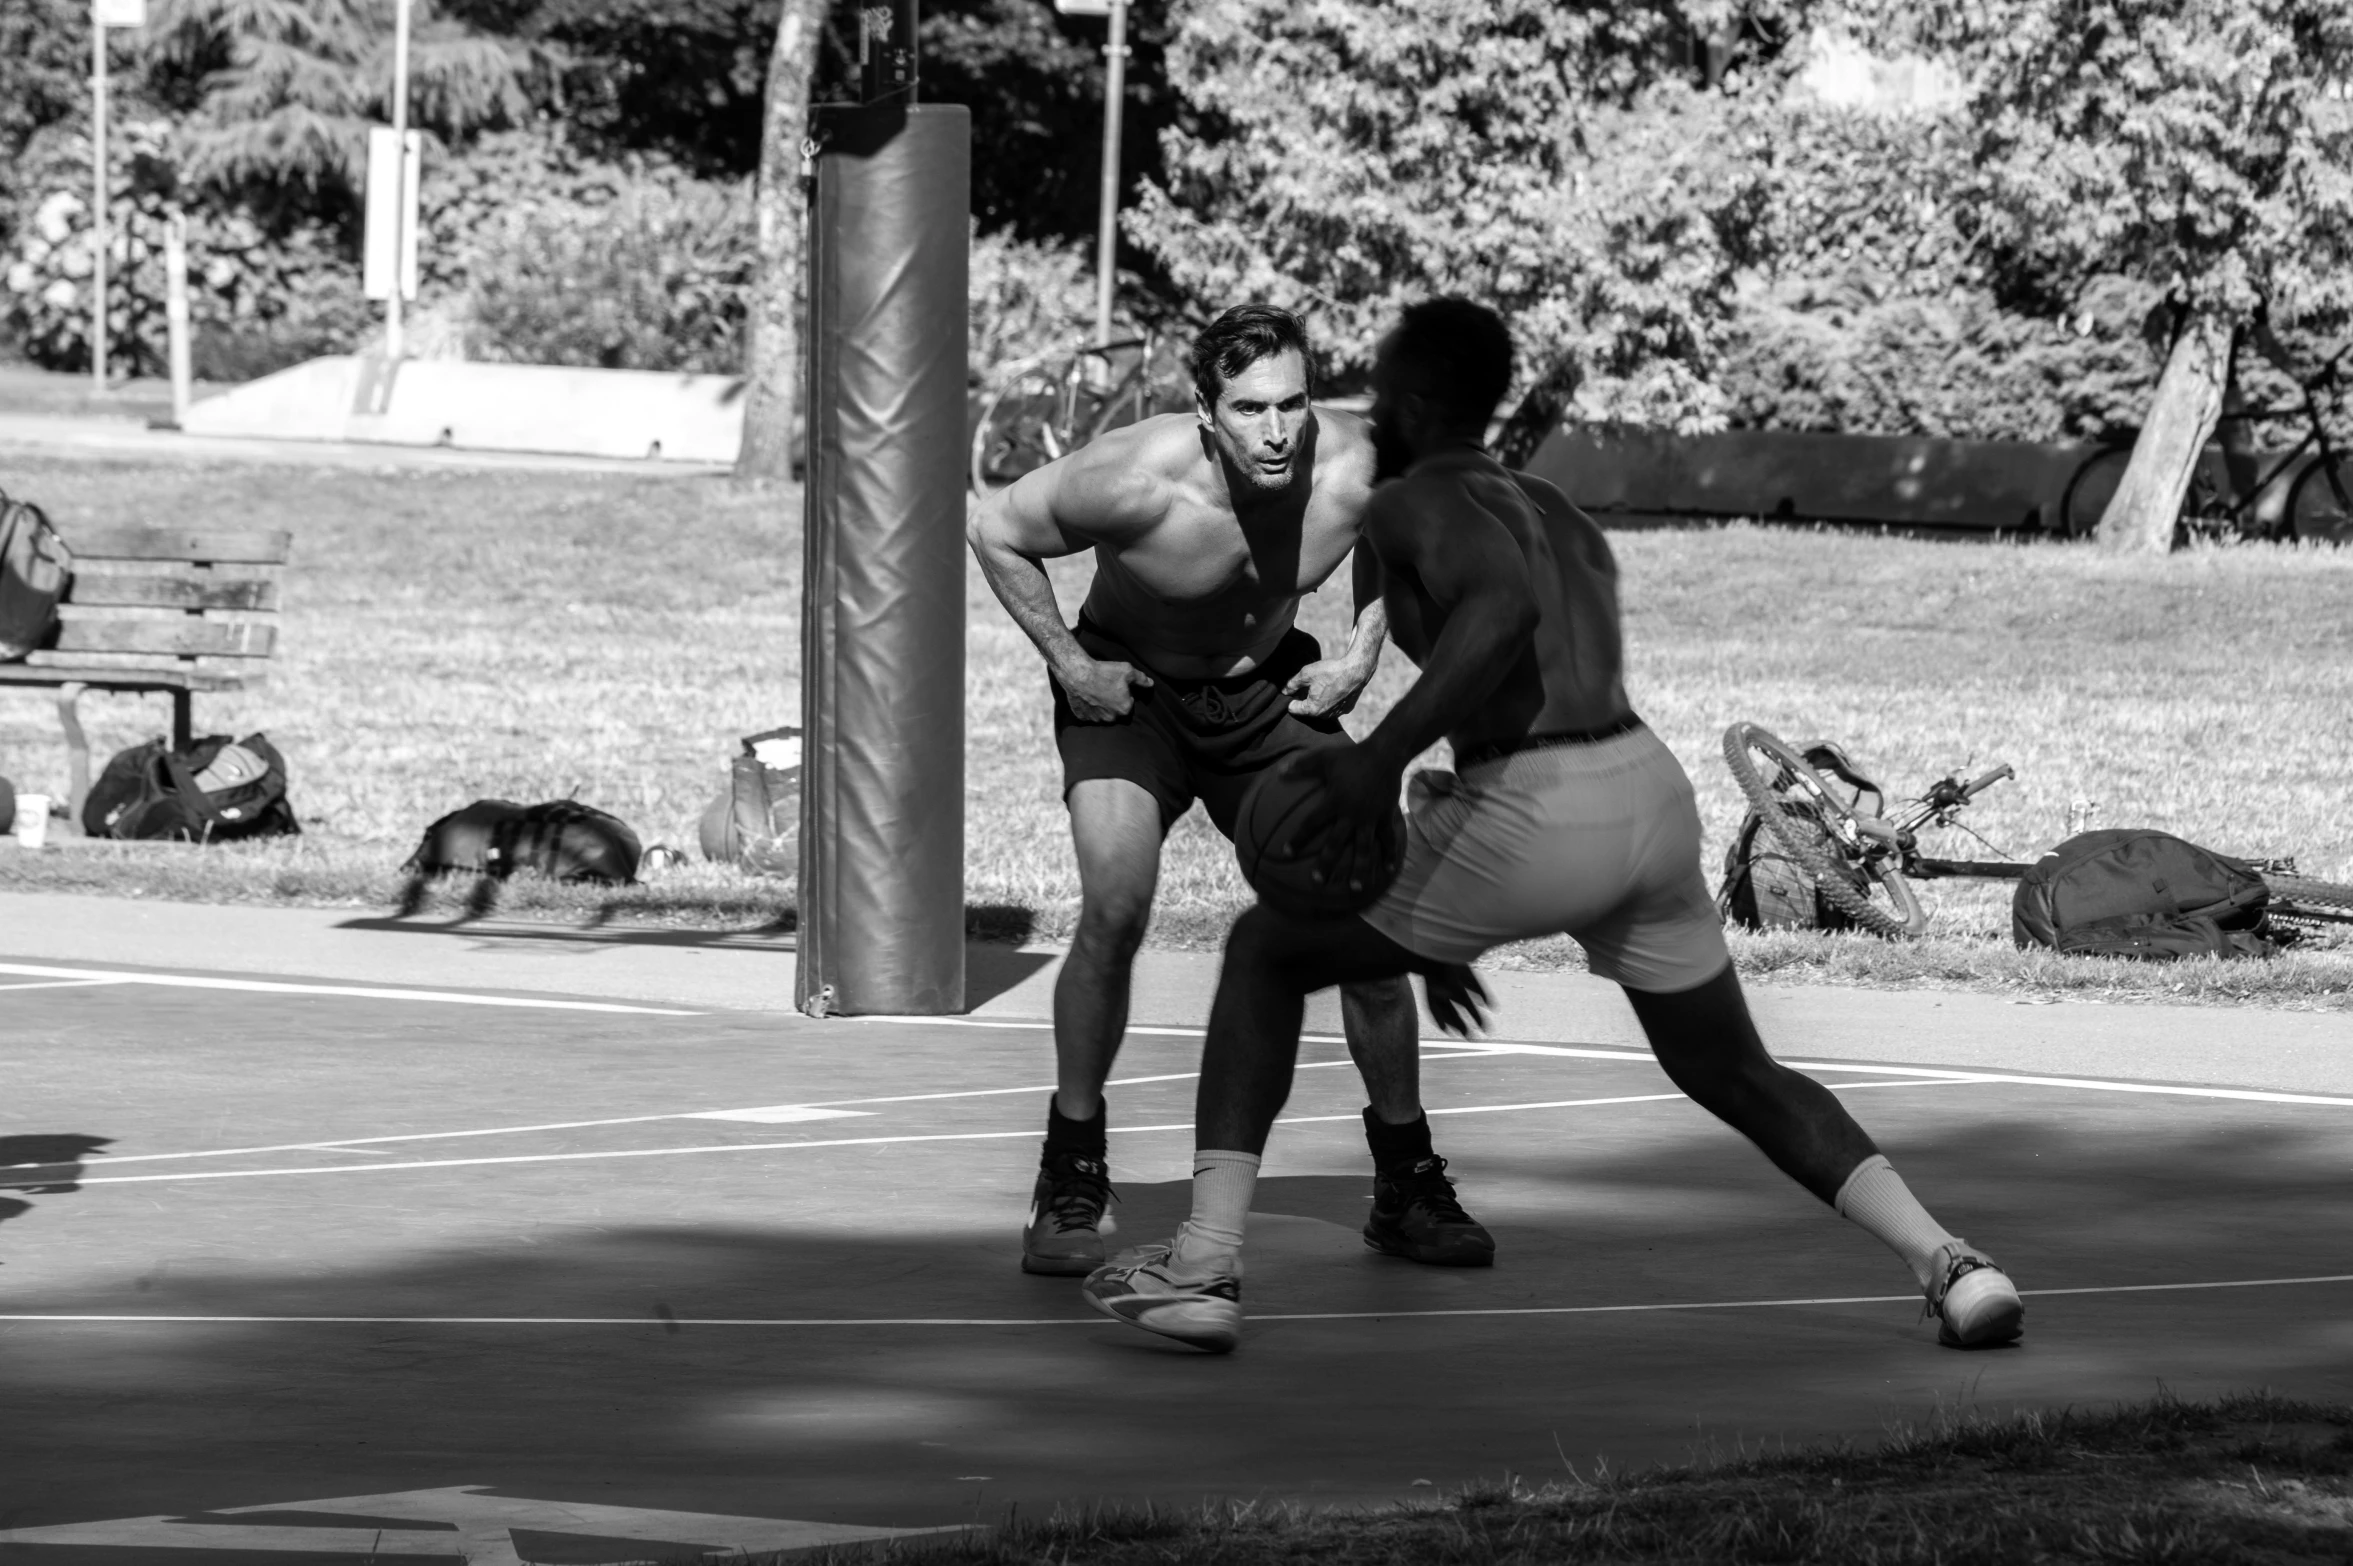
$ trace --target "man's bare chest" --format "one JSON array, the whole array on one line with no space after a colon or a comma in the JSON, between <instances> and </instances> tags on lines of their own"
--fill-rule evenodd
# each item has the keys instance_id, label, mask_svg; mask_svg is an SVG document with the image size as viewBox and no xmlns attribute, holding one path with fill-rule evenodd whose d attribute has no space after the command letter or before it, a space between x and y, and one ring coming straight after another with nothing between
<instances>
[{"instance_id":1,"label":"man's bare chest","mask_svg":"<svg viewBox=\"0 0 2353 1566\"><path fill-rule=\"evenodd\" d=\"M1336 516L1333 509L1311 506L1300 520L1246 527L1231 517L1207 511L1174 513L1148 534L1117 547L1099 547L1098 561L1150 596L1172 604L1237 599L1268 600L1296 598L1318 587L1348 555L1358 536L1358 519Z\"/></svg>"}]
</instances>

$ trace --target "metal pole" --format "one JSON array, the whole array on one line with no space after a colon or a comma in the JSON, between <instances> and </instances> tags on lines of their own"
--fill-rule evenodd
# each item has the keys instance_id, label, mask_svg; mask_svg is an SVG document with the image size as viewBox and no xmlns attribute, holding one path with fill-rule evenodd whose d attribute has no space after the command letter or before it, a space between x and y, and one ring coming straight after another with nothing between
<instances>
[{"instance_id":1,"label":"metal pole","mask_svg":"<svg viewBox=\"0 0 2353 1566\"><path fill-rule=\"evenodd\" d=\"M168 216L166 230L166 306L169 364L174 428L184 427L192 392L190 313L187 282L186 220L184 214L175 210Z\"/></svg>"},{"instance_id":2,"label":"metal pole","mask_svg":"<svg viewBox=\"0 0 2353 1566\"><path fill-rule=\"evenodd\" d=\"M408 160L407 120L408 100L408 64L412 0L396 0L396 27L393 92L391 107L398 171L395 187L401 195L395 202L393 245L393 280L386 306L385 358L396 362L402 355L403 261L406 255Z\"/></svg>"},{"instance_id":3,"label":"metal pole","mask_svg":"<svg viewBox=\"0 0 2353 1566\"><path fill-rule=\"evenodd\" d=\"M96 390L103 395L107 381L107 273L109 188L107 146L107 85L108 69L105 25L94 0L92 6L93 174L91 350L92 372Z\"/></svg>"},{"instance_id":4,"label":"metal pole","mask_svg":"<svg viewBox=\"0 0 2353 1566\"><path fill-rule=\"evenodd\" d=\"M1111 0L1108 42L1106 48L1106 77L1096 299L1096 342L1099 347L1112 341L1115 282L1116 222L1119 194L1126 45L1126 0Z\"/></svg>"}]
</instances>

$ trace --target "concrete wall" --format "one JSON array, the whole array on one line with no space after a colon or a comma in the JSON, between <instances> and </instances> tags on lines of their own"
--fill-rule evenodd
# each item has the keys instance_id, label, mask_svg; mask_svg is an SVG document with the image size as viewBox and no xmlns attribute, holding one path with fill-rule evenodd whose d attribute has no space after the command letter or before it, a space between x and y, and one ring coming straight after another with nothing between
<instances>
[{"instance_id":1,"label":"concrete wall","mask_svg":"<svg viewBox=\"0 0 2353 1566\"><path fill-rule=\"evenodd\" d=\"M733 462L741 437L743 382L735 377L559 367L410 360L388 365L383 360L336 356L313 360L193 405L183 428L193 433L722 463Z\"/></svg>"},{"instance_id":2,"label":"concrete wall","mask_svg":"<svg viewBox=\"0 0 2353 1566\"><path fill-rule=\"evenodd\" d=\"M1683 437L1665 431L1564 425L1548 437L1526 468L1557 485L1577 504L1606 521L1608 512L1735 517L1767 517L1995 529L2056 527L2068 480L2098 447L1752 431Z\"/></svg>"}]
</instances>

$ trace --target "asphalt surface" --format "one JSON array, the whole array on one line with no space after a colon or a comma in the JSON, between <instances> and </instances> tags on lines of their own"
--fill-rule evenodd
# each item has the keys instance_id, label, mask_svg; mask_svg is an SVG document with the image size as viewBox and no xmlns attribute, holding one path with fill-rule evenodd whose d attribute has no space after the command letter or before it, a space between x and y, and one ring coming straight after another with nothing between
<instances>
[{"instance_id":1,"label":"asphalt surface","mask_svg":"<svg viewBox=\"0 0 2353 1566\"><path fill-rule=\"evenodd\" d=\"M1356 1235L1369 1191L1355 1085L1336 1041L1315 1042L1253 1214L1244 1347L1214 1360L1091 1316L1069 1282L1021 1275L1016 1248L1049 1073L1042 1000L1051 954L984 953L982 1016L932 1021L810 1021L779 1010L695 1001L789 986L789 951L628 945L529 957L531 931L391 931L364 920L275 910L292 974L244 975L194 934L233 910L118 908L111 951L72 931L85 901L0 897L0 1186L0 1561L115 1566L392 1553L481 1561L643 1559L647 1544L771 1547L1000 1519L1006 1507L1241 1494L1352 1502L1409 1496L1508 1471L1532 1477L1836 1434L1858 1438L1960 1406L2001 1409L2258 1387L2353 1398L2352 1025L2330 1018L2109 1007L1974 1008L1983 997L1759 992L1786 1055L1836 1085L1940 1217L2003 1260L2030 1295L2025 1344L1975 1355L1937 1349L1902 1267L1672 1091L1589 981L1519 982L1488 1048L1431 1043L1424 1081L1438 1142L1502 1249L1492 1272L1437 1272L1369 1254ZM1200 966L1155 957L1111 1102L1124 1239L1161 1238L1183 1216ZM2149 1061L2201 1070L2115 1070L2130 1037Z\"/></svg>"}]
</instances>

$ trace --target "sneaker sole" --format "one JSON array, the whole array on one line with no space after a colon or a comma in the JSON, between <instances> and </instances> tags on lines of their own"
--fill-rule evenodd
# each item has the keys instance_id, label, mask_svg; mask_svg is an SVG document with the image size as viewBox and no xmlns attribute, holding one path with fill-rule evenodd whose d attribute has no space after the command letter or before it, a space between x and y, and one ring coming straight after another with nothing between
<instances>
[{"instance_id":1,"label":"sneaker sole","mask_svg":"<svg viewBox=\"0 0 2353 1566\"><path fill-rule=\"evenodd\" d=\"M1365 1243L1376 1252L1432 1266L1471 1268L1492 1267L1495 1252L1491 1238L1484 1245L1466 1239L1463 1243L1434 1245L1414 1243L1401 1237L1380 1232L1368 1225L1362 1232Z\"/></svg>"},{"instance_id":2,"label":"sneaker sole","mask_svg":"<svg viewBox=\"0 0 2353 1566\"><path fill-rule=\"evenodd\" d=\"M1105 1264L1106 1257L1100 1252L1091 1257L1083 1256L1060 1257L1035 1254L1025 1250L1021 1262L1021 1270L1026 1274L1061 1277L1082 1277L1090 1274Z\"/></svg>"},{"instance_id":3,"label":"sneaker sole","mask_svg":"<svg viewBox=\"0 0 2353 1566\"><path fill-rule=\"evenodd\" d=\"M1115 1320L1210 1353L1230 1353L1238 1345L1242 1316L1239 1304L1217 1300L1156 1300L1132 1295L1108 1302L1089 1292L1085 1297L1098 1312Z\"/></svg>"},{"instance_id":4,"label":"sneaker sole","mask_svg":"<svg viewBox=\"0 0 2353 1566\"><path fill-rule=\"evenodd\" d=\"M1973 1290L1969 1286L1973 1279L1984 1277L1985 1273L1971 1273L1956 1284L1952 1293L1964 1295L1955 1311L1952 1294L1947 1295L1944 1313L1940 1314L1939 1341L1944 1346L1967 1349L1995 1347L2015 1341L2022 1335L2023 1303L2005 1277L1997 1287L1991 1279ZM1963 1318L1966 1327L1957 1329L1951 1317L1956 1314Z\"/></svg>"}]
</instances>

